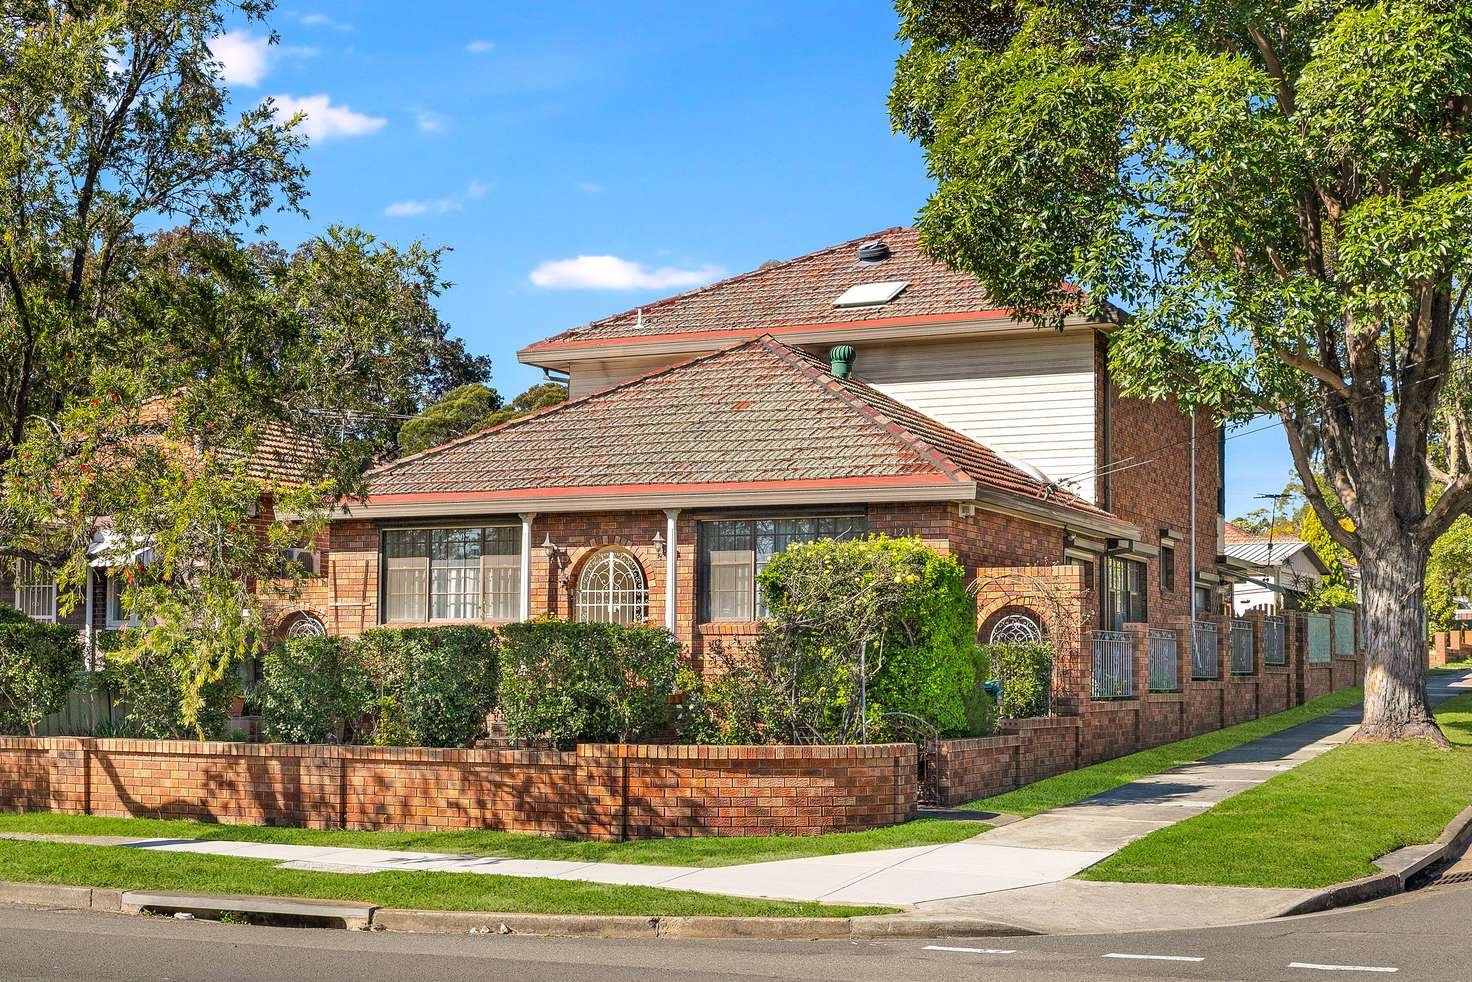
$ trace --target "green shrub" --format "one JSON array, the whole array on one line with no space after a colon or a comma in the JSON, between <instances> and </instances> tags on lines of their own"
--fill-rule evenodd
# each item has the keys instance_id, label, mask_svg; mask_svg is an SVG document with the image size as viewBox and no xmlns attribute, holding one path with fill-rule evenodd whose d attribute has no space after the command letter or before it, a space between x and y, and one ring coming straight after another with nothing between
<instances>
[{"instance_id":1,"label":"green shrub","mask_svg":"<svg viewBox=\"0 0 1472 982\"><path fill-rule=\"evenodd\" d=\"M698 744L736 745L769 743L783 735L783 702L775 686L769 684L770 668L759 663L753 651L731 650L718 643L706 648L704 657L710 665L710 674L703 676L687 665L681 664L677 678L677 687L683 698L677 710L678 733L683 742Z\"/></svg>"},{"instance_id":2,"label":"green shrub","mask_svg":"<svg viewBox=\"0 0 1472 982\"><path fill-rule=\"evenodd\" d=\"M252 697L262 717L266 739L273 742L301 743L350 742L356 737L371 704L371 690L354 642L341 637L308 637L289 638L267 650L261 661L260 675Z\"/></svg>"},{"instance_id":3,"label":"green shrub","mask_svg":"<svg viewBox=\"0 0 1472 982\"><path fill-rule=\"evenodd\" d=\"M978 735L990 731L990 710L984 689L988 665L975 640L975 604L966 587L964 570L954 558L940 556L916 538L871 537L861 540L827 540L795 545L772 558L758 579L770 617L736 677L719 683L728 689L758 687L767 691L705 694L709 706L761 707L758 713L723 712L726 720L771 718L763 733L767 740L830 743L924 738L931 735ZM749 724L723 724L730 738L749 736Z\"/></svg>"},{"instance_id":4,"label":"green shrub","mask_svg":"<svg viewBox=\"0 0 1472 982\"><path fill-rule=\"evenodd\" d=\"M501 707L509 734L519 739L549 740L564 746L577 742L635 741L661 735L669 728L672 717L669 695L673 692L680 651L679 643L663 628L565 622L550 618L505 626L499 631L502 641Z\"/></svg>"},{"instance_id":5,"label":"green shrub","mask_svg":"<svg viewBox=\"0 0 1472 982\"><path fill-rule=\"evenodd\" d=\"M63 708L78 671L83 668L83 653L77 631L64 626L34 621L12 608L0 606L0 730L9 733L34 733L37 725L44 717Z\"/></svg>"},{"instance_id":6,"label":"green shrub","mask_svg":"<svg viewBox=\"0 0 1472 982\"><path fill-rule=\"evenodd\" d=\"M370 686L374 723L373 742L383 745L405 745L443 747L466 747L484 732L486 715L496 703L498 674L498 643L495 631L475 624L424 628L379 628L364 633L355 644Z\"/></svg>"},{"instance_id":7,"label":"green shrub","mask_svg":"<svg viewBox=\"0 0 1472 982\"><path fill-rule=\"evenodd\" d=\"M1052 647L1041 643L1011 642L985 646L990 658L994 673L1001 686L1001 693L997 701L997 714L1004 718L1021 718L1047 716L1049 709L1053 654Z\"/></svg>"},{"instance_id":8,"label":"green shrub","mask_svg":"<svg viewBox=\"0 0 1472 982\"><path fill-rule=\"evenodd\" d=\"M190 661L184 648L189 642L186 636L170 646L149 645L132 648L126 657L120 656L121 641L118 631L98 634L98 648L103 652L104 666L101 680L107 684L121 713L120 727L141 738L158 739L219 739L227 730L231 701L241 693L237 672L227 671L222 678L206 682L198 691L202 702L196 727L185 721L182 709L189 685Z\"/></svg>"}]
</instances>

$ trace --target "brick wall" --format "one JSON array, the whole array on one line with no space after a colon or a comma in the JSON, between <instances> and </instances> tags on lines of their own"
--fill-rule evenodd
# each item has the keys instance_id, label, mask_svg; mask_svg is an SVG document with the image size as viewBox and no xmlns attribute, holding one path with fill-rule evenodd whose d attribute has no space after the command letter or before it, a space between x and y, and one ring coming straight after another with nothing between
<instances>
[{"instance_id":1,"label":"brick wall","mask_svg":"<svg viewBox=\"0 0 1472 982\"><path fill-rule=\"evenodd\" d=\"M1336 658L1322 665L1308 663L1300 617L1286 617L1285 666L1264 666L1261 655L1261 613L1251 615L1257 638L1255 669L1251 675L1231 675L1223 621L1221 660L1223 678L1200 681L1190 678L1188 655L1184 655L1179 691L1150 692L1144 667L1146 635L1143 624L1129 626L1136 648L1136 691L1131 699L1090 699L1087 673L1076 683L1081 686L1071 697L1056 694L1060 677L1073 678L1055 671L1055 708L1064 705L1064 715L1035 719L1004 721L996 737L935 741L926 749L924 791L935 804L953 805L1006 791L1065 771L1276 713L1318 696L1359 684L1362 676L1359 658ZM1190 637L1183 624L1180 637Z\"/></svg>"},{"instance_id":2,"label":"brick wall","mask_svg":"<svg viewBox=\"0 0 1472 982\"><path fill-rule=\"evenodd\" d=\"M908 820L915 811L917 760L914 745L798 747L686 747L639 745L583 745L574 752L268 745L163 741L0 737L0 810L167 818L328 828L423 830L481 828L603 840L700 835L813 834L874 828Z\"/></svg>"}]
</instances>

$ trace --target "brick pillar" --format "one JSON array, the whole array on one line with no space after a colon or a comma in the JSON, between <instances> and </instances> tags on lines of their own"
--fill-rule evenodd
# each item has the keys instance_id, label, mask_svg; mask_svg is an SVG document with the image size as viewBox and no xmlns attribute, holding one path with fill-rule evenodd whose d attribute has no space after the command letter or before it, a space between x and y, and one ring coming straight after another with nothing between
<instances>
[{"instance_id":1,"label":"brick pillar","mask_svg":"<svg viewBox=\"0 0 1472 982\"><path fill-rule=\"evenodd\" d=\"M1428 668L1434 668L1442 667L1448 663L1448 650L1451 632L1436 632L1433 639L1433 644L1428 653Z\"/></svg>"},{"instance_id":2,"label":"brick pillar","mask_svg":"<svg viewBox=\"0 0 1472 982\"><path fill-rule=\"evenodd\" d=\"M1124 631L1129 635L1133 662L1134 697L1141 700L1149 690L1149 678L1148 639L1149 625L1144 623L1129 623L1124 626Z\"/></svg>"}]
</instances>

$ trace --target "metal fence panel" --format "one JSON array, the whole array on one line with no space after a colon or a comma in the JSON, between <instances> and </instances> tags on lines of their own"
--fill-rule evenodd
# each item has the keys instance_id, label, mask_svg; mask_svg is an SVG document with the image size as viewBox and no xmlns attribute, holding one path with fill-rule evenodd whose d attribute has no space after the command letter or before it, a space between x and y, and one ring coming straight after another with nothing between
<instances>
[{"instance_id":1,"label":"metal fence panel","mask_svg":"<svg viewBox=\"0 0 1472 982\"><path fill-rule=\"evenodd\" d=\"M1232 620L1229 638L1231 661L1231 670L1234 675L1249 675L1255 673L1255 658L1252 622L1244 620Z\"/></svg>"},{"instance_id":2,"label":"metal fence panel","mask_svg":"<svg viewBox=\"0 0 1472 982\"><path fill-rule=\"evenodd\" d=\"M1179 690L1179 637L1177 631L1164 629L1150 629L1148 637L1148 684L1150 691L1163 692Z\"/></svg>"},{"instance_id":3,"label":"metal fence panel","mask_svg":"<svg viewBox=\"0 0 1472 982\"><path fill-rule=\"evenodd\" d=\"M1307 630L1307 660L1311 663L1322 663L1329 662L1331 657L1331 629L1329 616L1325 614L1311 613L1305 615Z\"/></svg>"},{"instance_id":4,"label":"metal fence panel","mask_svg":"<svg viewBox=\"0 0 1472 982\"><path fill-rule=\"evenodd\" d=\"M1335 656L1353 657L1356 651L1355 644L1355 628L1356 614L1355 610L1348 608L1336 608L1333 613L1334 621L1334 652Z\"/></svg>"},{"instance_id":5,"label":"metal fence panel","mask_svg":"<svg viewBox=\"0 0 1472 982\"><path fill-rule=\"evenodd\" d=\"M1204 621L1196 621L1192 649L1192 678L1203 680L1216 680L1219 676L1218 626L1213 622Z\"/></svg>"},{"instance_id":6,"label":"metal fence panel","mask_svg":"<svg viewBox=\"0 0 1472 982\"><path fill-rule=\"evenodd\" d=\"M1286 652L1286 627L1284 619L1278 616L1270 616L1264 619L1263 644L1263 657L1265 665L1278 666L1286 665L1287 661Z\"/></svg>"},{"instance_id":7,"label":"metal fence panel","mask_svg":"<svg viewBox=\"0 0 1472 982\"><path fill-rule=\"evenodd\" d=\"M1129 636L1126 632L1098 630L1093 632L1091 638L1093 669L1092 694L1094 698L1119 698L1133 695L1133 654Z\"/></svg>"}]
</instances>

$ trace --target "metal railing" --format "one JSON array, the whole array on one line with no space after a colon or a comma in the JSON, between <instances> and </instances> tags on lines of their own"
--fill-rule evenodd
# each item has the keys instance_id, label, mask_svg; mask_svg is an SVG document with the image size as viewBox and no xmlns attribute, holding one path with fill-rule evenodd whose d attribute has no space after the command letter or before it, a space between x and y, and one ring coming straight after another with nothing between
<instances>
[{"instance_id":1,"label":"metal railing","mask_svg":"<svg viewBox=\"0 0 1472 982\"><path fill-rule=\"evenodd\" d=\"M1093 674L1092 683L1092 696L1096 699L1128 697L1133 695L1133 653L1129 634L1119 631L1095 630L1091 636Z\"/></svg>"},{"instance_id":2,"label":"metal railing","mask_svg":"<svg viewBox=\"0 0 1472 982\"><path fill-rule=\"evenodd\" d=\"M1265 665L1274 666L1282 666L1287 664L1286 647L1286 627L1284 618L1280 616L1267 616L1264 621L1263 634L1263 660Z\"/></svg>"},{"instance_id":3,"label":"metal railing","mask_svg":"<svg viewBox=\"0 0 1472 982\"><path fill-rule=\"evenodd\" d=\"M1219 678L1218 626L1215 622L1198 620L1195 625L1192 649L1192 678L1200 680L1215 680Z\"/></svg>"},{"instance_id":4,"label":"metal railing","mask_svg":"<svg viewBox=\"0 0 1472 982\"><path fill-rule=\"evenodd\" d=\"M1177 631L1164 629L1150 629L1148 635L1148 689L1159 693L1179 690L1179 636Z\"/></svg>"},{"instance_id":5,"label":"metal railing","mask_svg":"<svg viewBox=\"0 0 1472 982\"><path fill-rule=\"evenodd\" d=\"M1255 673L1255 659L1253 629L1250 621L1237 619L1232 621L1230 630L1229 641L1231 660L1231 672L1235 675L1250 675Z\"/></svg>"}]
</instances>

